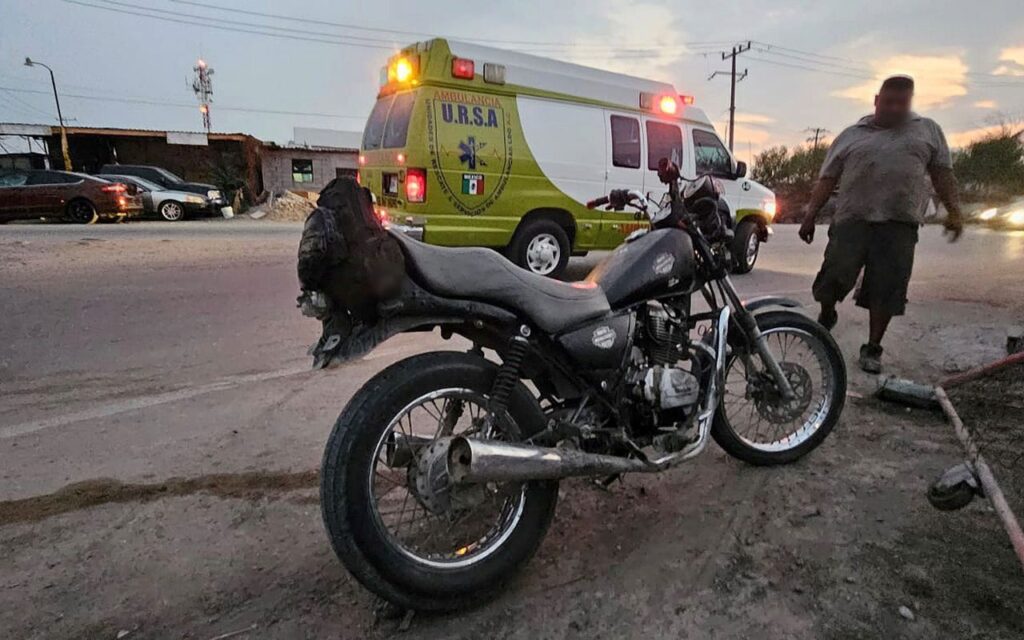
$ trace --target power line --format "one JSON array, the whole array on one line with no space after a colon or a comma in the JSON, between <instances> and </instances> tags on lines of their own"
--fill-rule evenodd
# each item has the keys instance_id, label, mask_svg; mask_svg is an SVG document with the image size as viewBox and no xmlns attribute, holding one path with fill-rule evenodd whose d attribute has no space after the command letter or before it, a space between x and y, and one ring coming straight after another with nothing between
<instances>
[{"instance_id":1,"label":"power line","mask_svg":"<svg viewBox=\"0 0 1024 640\"><path fill-rule=\"evenodd\" d=\"M249 29L244 29L188 20L167 17L112 7L92 4L78 0L62 0L63 2L115 13L139 16L167 22L204 27L229 32L244 33L274 37L283 39L366 48L394 51L394 47L387 47L341 41L337 39L329 39L313 38Z\"/></svg>"},{"instance_id":2,"label":"power line","mask_svg":"<svg viewBox=\"0 0 1024 640\"><path fill-rule=\"evenodd\" d=\"M755 41L761 47L757 47L758 52L770 55L778 56L806 63L849 71L870 74L873 78L877 75L872 68L865 64L851 59L790 48L763 42ZM964 75L976 78L999 81L992 84L982 81L970 81L977 86L1024 86L1024 77L1017 81L1005 75L988 72L970 71L964 71ZM828 60L837 60L852 64L839 64Z\"/></svg>"},{"instance_id":3,"label":"power line","mask_svg":"<svg viewBox=\"0 0 1024 640\"><path fill-rule=\"evenodd\" d=\"M581 45L560 41L526 40L515 40L439 35L428 32L363 26L316 19L242 9L189 0L168 0L173 3L193 6L210 10L242 14L300 23L313 24L353 30L402 35L435 37L488 44L500 44L546 46L561 48L575 48ZM720 47L730 41L705 41L686 43L685 47L704 46ZM645 41L642 46L638 44L636 50L645 51L657 51L658 49L650 49L650 41ZM600 44L586 45L607 50L608 46Z\"/></svg>"},{"instance_id":4,"label":"power line","mask_svg":"<svg viewBox=\"0 0 1024 640\"><path fill-rule=\"evenodd\" d=\"M810 71L833 75L857 78L862 79L874 79L873 75L858 74L819 68L811 67L752 56L747 56L749 60L785 67Z\"/></svg>"},{"instance_id":5,"label":"power line","mask_svg":"<svg viewBox=\"0 0 1024 640\"><path fill-rule=\"evenodd\" d=\"M18 117L25 117L34 119L39 117L35 112L27 110L27 108L16 103L11 98L14 96L0 92L0 107L14 114Z\"/></svg>"},{"instance_id":6,"label":"power line","mask_svg":"<svg viewBox=\"0 0 1024 640\"><path fill-rule=\"evenodd\" d=\"M223 31L267 36L291 40L393 51L400 46L392 40L291 28L267 24L221 19L210 16L172 11L113 0L63 0L64 2L94 9L181 24L211 28ZM708 42L684 43L663 48L632 49L594 44L553 43L541 43L549 53L572 53L591 50L612 55L619 53L629 53L637 55L623 57L645 57L659 54L669 50L689 50L721 45ZM260 15L282 19L276 14L263 14L259 12L239 11L243 13ZM479 42L509 44L514 41L501 41L472 39ZM540 49L526 52L541 53Z\"/></svg>"},{"instance_id":7,"label":"power line","mask_svg":"<svg viewBox=\"0 0 1024 640\"><path fill-rule=\"evenodd\" d=\"M162 9L115 0L90 0L95 2L144 11L181 18L187 18L212 21L216 19L216 24L229 24L247 27L253 27L303 35L320 36L339 39L344 38L355 42L349 43L355 46L357 42L362 42L386 46L382 48L394 49L394 41L367 37L291 28L266 24L227 19L220 19L209 16ZM367 48L381 48L379 47L371 47L367 44Z\"/></svg>"},{"instance_id":8,"label":"power line","mask_svg":"<svg viewBox=\"0 0 1024 640\"><path fill-rule=\"evenodd\" d=\"M142 104L169 107L195 109L195 104L175 102L125 96L99 96L61 92L62 97L105 102ZM365 120L366 116L346 115L340 114L252 108L248 107L234 107L220 105L219 109L225 111L231 111L249 113L261 113L266 114L354 119ZM0 91L37 94L49 94L47 91L0 86Z\"/></svg>"},{"instance_id":9,"label":"power line","mask_svg":"<svg viewBox=\"0 0 1024 640\"><path fill-rule=\"evenodd\" d=\"M46 115L47 117L52 118L52 113L35 106L13 94L8 90L3 90L6 98L8 99L9 103L18 103L23 106L22 110L28 110ZM48 94L50 92L40 91L40 93Z\"/></svg>"}]
</instances>

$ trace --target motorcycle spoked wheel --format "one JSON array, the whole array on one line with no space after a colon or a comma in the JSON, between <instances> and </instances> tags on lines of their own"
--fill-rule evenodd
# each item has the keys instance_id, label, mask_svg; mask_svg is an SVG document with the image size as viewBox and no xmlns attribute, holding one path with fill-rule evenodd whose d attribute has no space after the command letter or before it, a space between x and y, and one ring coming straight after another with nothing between
<instances>
[{"instance_id":1,"label":"motorcycle spoked wheel","mask_svg":"<svg viewBox=\"0 0 1024 640\"><path fill-rule=\"evenodd\" d=\"M558 491L558 482L527 482L512 486L474 485L467 488L448 487L443 445L446 438L487 425L486 404L498 366L484 358L466 353L438 352L414 356L391 366L374 377L355 394L336 421L325 451L321 476L322 515L333 549L349 571L368 589L399 607L418 610L451 610L474 606L496 595L506 583L534 555L553 517ZM531 393L520 382L512 392L507 411L524 439L544 428L544 416ZM430 440L420 440L413 454L395 458L396 438L413 434ZM427 416L413 417L417 407L423 407ZM500 433L480 433L481 437L502 438Z\"/></svg>"},{"instance_id":2,"label":"motorcycle spoked wheel","mask_svg":"<svg viewBox=\"0 0 1024 640\"><path fill-rule=\"evenodd\" d=\"M795 461L820 445L836 425L844 407L847 384L845 361L839 348L828 331L812 319L792 311L771 311L756 315L758 326L795 392L795 399L782 401L769 374L762 371L748 372L740 358L733 357L728 364L720 402L715 414L711 433L717 443L730 455L750 464L762 466L785 464ZM760 359L753 354L752 359L760 365Z\"/></svg>"}]
</instances>

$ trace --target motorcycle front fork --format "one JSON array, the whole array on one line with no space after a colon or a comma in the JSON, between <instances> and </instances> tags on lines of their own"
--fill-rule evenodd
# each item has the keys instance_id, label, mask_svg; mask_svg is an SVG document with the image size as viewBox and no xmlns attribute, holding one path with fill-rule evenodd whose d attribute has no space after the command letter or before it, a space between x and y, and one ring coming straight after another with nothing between
<instances>
[{"instance_id":1,"label":"motorcycle front fork","mask_svg":"<svg viewBox=\"0 0 1024 640\"><path fill-rule=\"evenodd\" d=\"M766 369L774 381L783 400L792 400L795 396L794 392L779 363L769 349L765 338L758 326L755 316L745 308L729 277L726 276L717 281L725 297L734 310L734 318L742 329L762 361Z\"/></svg>"}]
</instances>

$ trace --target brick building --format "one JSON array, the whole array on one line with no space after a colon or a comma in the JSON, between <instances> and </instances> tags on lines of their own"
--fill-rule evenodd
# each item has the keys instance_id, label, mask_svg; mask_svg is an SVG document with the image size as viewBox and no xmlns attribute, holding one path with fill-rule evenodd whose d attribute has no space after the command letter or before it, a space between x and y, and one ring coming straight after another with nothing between
<instances>
[{"instance_id":1,"label":"brick building","mask_svg":"<svg viewBox=\"0 0 1024 640\"><path fill-rule=\"evenodd\" d=\"M267 190L277 192L288 190L319 191L332 179L345 175L354 177L358 167L358 149L287 146L280 146L269 143L264 145L261 152L262 174L263 187Z\"/></svg>"}]
</instances>

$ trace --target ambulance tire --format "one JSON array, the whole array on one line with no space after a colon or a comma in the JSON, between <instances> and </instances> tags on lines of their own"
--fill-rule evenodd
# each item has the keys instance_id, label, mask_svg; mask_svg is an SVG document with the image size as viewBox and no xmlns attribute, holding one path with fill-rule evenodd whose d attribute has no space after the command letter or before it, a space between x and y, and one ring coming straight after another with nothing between
<instances>
[{"instance_id":1,"label":"ambulance tire","mask_svg":"<svg viewBox=\"0 0 1024 640\"><path fill-rule=\"evenodd\" d=\"M732 274L745 274L752 270L758 258L760 247L760 231L758 223L750 218L740 222L734 236L732 250L734 260Z\"/></svg>"},{"instance_id":2,"label":"ambulance tire","mask_svg":"<svg viewBox=\"0 0 1024 640\"><path fill-rule=\"evenodd\" d=\"M525 222L521 224L508 248L508 256L515 264L536 274L558 279L566 268L571 252L571 245L565 229L551 219L537 218Z\"/></svg>"}]
</instances>

